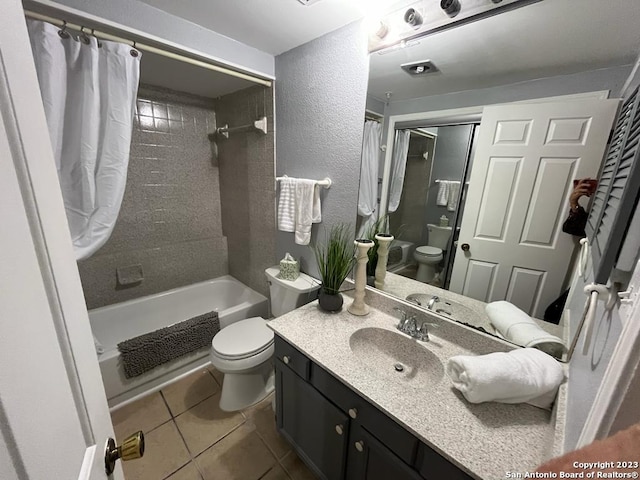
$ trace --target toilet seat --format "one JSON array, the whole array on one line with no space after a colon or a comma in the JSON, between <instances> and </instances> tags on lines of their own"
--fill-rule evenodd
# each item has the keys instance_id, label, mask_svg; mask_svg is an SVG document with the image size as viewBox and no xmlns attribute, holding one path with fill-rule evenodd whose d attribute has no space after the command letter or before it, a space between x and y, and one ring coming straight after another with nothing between
<instances>
[{"instance_id":1,"label":"toilet seat","mask_svg":"<svg viewBox=\"0 0 640 480\"><path fill-rule=\"evenodd\" d=\"M274 338L274 332L268 328L265 320L260 317L254 317L236 322L221 330L212 340L212 353L220 359L232 361L246 359L258 355L273 346Z\"/></svg>"},{"instance_id":2,"label":"toilet seat","mask_svg":"<svg viewBox=\"0 0 640 480\"><path fill-rule=\"evenodd\" d=\"M436 247L428 246L420 246L415 249L416 255L417 255L425 257L437 257L442 255L442 249Z\"/></svg>"}]
</instances>

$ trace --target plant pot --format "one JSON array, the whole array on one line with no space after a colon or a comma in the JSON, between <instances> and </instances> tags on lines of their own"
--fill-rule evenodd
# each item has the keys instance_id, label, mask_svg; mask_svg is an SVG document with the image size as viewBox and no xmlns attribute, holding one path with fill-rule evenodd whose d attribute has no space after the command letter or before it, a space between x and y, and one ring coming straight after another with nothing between
<instances>
[{"instance_id":1,"label":"plant pot","mask_svg":"<svg viewBox=\"0 0 640 480\"><path fill-rule=\"evenodd\" d=\"M327 294L321 289L318 296L318 300L320 308L325 311L330 312L337 312L341 310L343 305L343 298L340 293L334 294Z\"/></svg>"}]
</instances>

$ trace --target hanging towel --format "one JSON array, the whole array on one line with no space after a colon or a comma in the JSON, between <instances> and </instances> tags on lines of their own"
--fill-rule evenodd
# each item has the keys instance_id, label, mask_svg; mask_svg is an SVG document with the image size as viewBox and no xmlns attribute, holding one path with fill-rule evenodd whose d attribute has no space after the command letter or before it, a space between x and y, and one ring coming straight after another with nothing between
<instances>
[{"instance_id":1,"label":"hanging towel","mask_svg":"<svg viewBox=\"0 0 640 480\"><path fill-rule=\"evenodd\" d=\"M460 181L449 181L450 186L449 189L447 206L447 210L452 212L457 210L458 205L458 201L460 189Z\"/></svg>"},{"instance_id":2,"label":"hanging towel","mask_svg":"<svg viewBox=\"0 0 640 480\"><path fill-rule=\"evenodd\" d=\"M280 191L278 207L278 230L286 232L294 232L296 219L295 212L295 199L296 179L285 177L280 182Z\"/></svg>"},{"instance_id":3,"label":"hanging towel","mask_svg":"<svg viewBox=\"0 0 640 480\"><path fill-rule=\"evenodd\" d=\"M485 310L492 324L505 339L522 346L535 348L555 357L561 357L564 352L565 348L563 341L556 336L552 335L541 328L528 314L509 302L505 301L496 301L486 305Z\"/></svg>"},{"instance_id":4,"label":"hanging towel","mask_svg":"<svg viewBox=\"0 0 640 480\"><path fill-rule=\"evenodd\" d=\"M311 237L311 228L313 223L319 223L321 220L321 212L319 191L316 181L307 179L295 179L295 210L296 214L295 221L295 243L301 245L309 245Z\"/></svg>"},{"instance_id":5,"label":"hanging towel","mask_svg":"<svg viewBox=\"0 0 640 480\"><path fill-rule=\"evenodd\" d=\"M446 180L439 180L439 187L437 196L437 200L436 204L439 206L447 206L449 202L449 196L450 186L451 182Z\"/></svg>"},{"instance_id":6,"label":"hanging towel","mask_svg":"<svg viewBox=\"0 0 640 480\"><path fill-rule=\"evenodd\" d=\"M465 398L472 403L492 401L503 403L527 403L542 408L549 408L554 400L559 386L564 378L564 372L559 363L550 356L536 349L525 348L511 351L507 353L499 352L478 356L455 356L450 359L446 368L447 374L451 379L455 388L461 391Z\"/></svg>"}]
</instances>

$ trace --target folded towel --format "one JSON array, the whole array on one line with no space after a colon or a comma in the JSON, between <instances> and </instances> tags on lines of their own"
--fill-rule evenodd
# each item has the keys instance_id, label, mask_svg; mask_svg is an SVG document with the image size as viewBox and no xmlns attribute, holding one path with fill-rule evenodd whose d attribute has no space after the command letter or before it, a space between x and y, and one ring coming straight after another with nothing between
<instances>
[{"instance_id":1,"label":"folded towel","mask_svg":"<svg viewBox=\"0 0 640 480\"><path fill-rule=\"evenodd\" d=\"M550 356L536 349L525 348L514 350L508 353L498 352L480 356L455 356L448 361L446 371L455 386L471 404L493 401L503 403L527 403L542 408L549 408L554 400L559 386L564 378L563 370L559 363Z\"/></svg>"},{"instance_id":2,"label":"folded towel","mask_svg":"<svg viewBox=\"0 0 640 480\"><path fill-rule=\"evenodd\" d=\"M550 355L557 357L561 357L565 350L565 346L562 340L556 336L552 335L541 328L528 314L509 302L505 301L496 301L486 305L485 310L492 324L505 339L522 346L536 348Z\"/></svg>"},{"instance_id":3,"label":"folded towel","mask_svg":"<svg viewBox=\"0 0 640 480\"><path fill-rule=\"evenodd\" d=\"M449 199L450 181L442 180L439 183L439 187L438 191L436 204L439 206L447 206Z\"/></svg>"},{"instance_id":4,"label":"folded towel","mask_svg":"<svg viewBox=\"0 0 640 480\"><path fill-rule=\"evenodd\" d=\"M447 210L452 212L457 210L460 187L460 181L451 181L449 189L447 205Z\"/></svg>"},{"instance_id":5,"label":"folded towel","mask_svg":"<svg viewBox=\"0 0 640 480\"><path fill-rule=\"evenodd\" d=\"M295 232L295 199L296 179L285 177L280 182L280 192L278 206L278 228L280 231L291 232Z\"/></svg>"},{"instance_id":6,"label":"folded towel","mask_svg":"<svg viewBox=\"0 0 640 480\"><path fill-rule=\"evenodd\" d=\"M295 210L296 214L295 223L295 243L301 245L309 245L311 237L311 228L313 223L319 223L321 220L321 213L319 191L316 181L305 179L295 179Z\"/></svg>"}]
</instances>

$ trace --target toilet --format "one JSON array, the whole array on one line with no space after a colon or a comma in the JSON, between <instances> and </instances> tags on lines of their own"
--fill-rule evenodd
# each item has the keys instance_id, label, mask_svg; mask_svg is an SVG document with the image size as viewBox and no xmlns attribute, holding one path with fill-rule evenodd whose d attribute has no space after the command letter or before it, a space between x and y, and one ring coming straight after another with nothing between
<instances>
[{"instance_id":1,"label":"toilet","mask_svg":"<svg viewBox=\"0 0 640 480\"><path fill-rule=\"evenodd\" d=\"M417 247L414 252L414 258L418 264L418 268L416 276L416 280L424 283L428 283L434 280L438 266L443 259L443 254L446 249L452 230L451 226L442 227L432 224L428 224L428 245Z\"/></svg>"},{"instance_id":2,"label":"toilet","mask_svg":"<svg viewBox=\"0 0 640 480\"><path fill-rule=\"evenodd\" d=\"M243 409L264 399L274 388L274 375L272 358L274 351L274 333L267 325L267 320L260 317L236 320L218 332L213 338L210 358L212 365L224 375L222 390L219 404L222 411L235 411ZM279 267L271 267L265 270L270 289L272 314L277 317L286 313L315 299L320 282L303 273L294 281L288 281L278 278Z\"/></svg>"}]
</instances>

